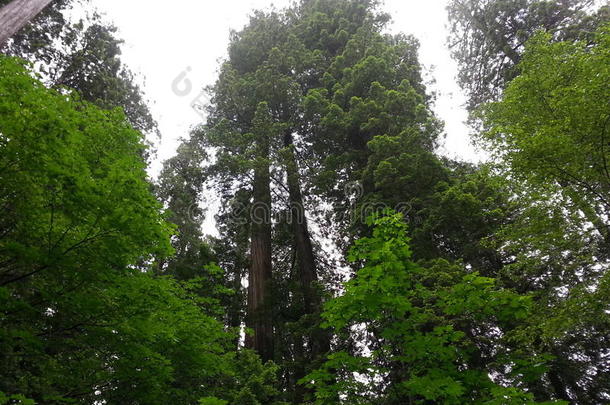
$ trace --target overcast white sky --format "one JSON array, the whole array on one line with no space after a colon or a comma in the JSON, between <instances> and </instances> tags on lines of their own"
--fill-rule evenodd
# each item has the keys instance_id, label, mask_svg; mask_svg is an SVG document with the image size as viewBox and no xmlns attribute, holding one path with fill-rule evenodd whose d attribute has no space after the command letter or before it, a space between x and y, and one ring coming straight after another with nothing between
<instances>
[{"instance_id":1,"label":"overcast white sky","mask_svg":"<svg viewBox=\"0 0 610 405\"><path fill-rule=\"evenodd\" d=\"M119 28L119 36L124 38L123 59L134 72L143 76L145 80L143 88L151 104L151 110L160 127L162 138L157 144L158 156L151 169L152 175L158 172L161 161L172 156L178 143L178 138L187 136L189 128L203 120L191 107L191 103L200 93L202 88L215 82L219 62L226 54L230 29L240 29L247 23L250 12L255 9L267 9L273 4L277 9L289 5L289 0L234 0L214 1L192 0L175 0L171 2L143 0L95 0L95 5ZM383 8L392 15L393 22L390 28L392 32L402 32L415 35L421 41L420 58L429 73L428 78L437 80L430 88L438 93L436 112L446 125L447 138L442 152L450 156L457 156L470 160L474 159L476 155L468 139L468 130L464 124L466 113L462 106L465 100L463 94L455 82L456 66L452 60L446 47L447 34L445 5L448 0L386 0ZM187 95L180 95L173 91L174 80L178 86ZM193 88L189 93L186 81L180 78L187 79Z\"/></svg>"}]
</instances>

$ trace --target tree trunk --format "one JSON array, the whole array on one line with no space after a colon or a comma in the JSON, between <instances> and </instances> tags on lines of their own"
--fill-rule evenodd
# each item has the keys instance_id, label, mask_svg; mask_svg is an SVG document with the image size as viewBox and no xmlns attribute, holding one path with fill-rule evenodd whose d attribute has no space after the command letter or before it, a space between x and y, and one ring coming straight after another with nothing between
<instances>
[{"instance_id":1,"label":"tree trunk","mask_svg":"<svg viewBox=\"0 0 610 405\"><path fill-rule=\"evenodd\" d=\"M269 156L269 141L262 138L259 142L259 159L256 163L253 186L253 204L251 212L251 259L249 275L248 298L248 326L253 329L254 335L246 340L247 346L256 350L264 361L271 360L274 352L273 343L273 331L271 297L272 261L271 232L271 204Z\"/></svg>"},{"instance_id":2,"label":"tree trunk","mask_svg":"<svg viewBox=\"0 0 610 405\"><path fill-rule=\"evenodd\" d=\"M14 35L53 1L51 0L14 0L0 9L0 47L2 46Z\"/></svg>"},{"instance_id":3,"label":"tree trunk","mask_svg":"<svg viewBox=\"0 0 610 405\"><path fill-rule=\"evenodd\" d=\"M230 298L230 303L228 307L227 319L229 327L236 329L240 328L242 324L241 310L243 307L243 296L241 293L241 288L242 276L247 272L247 266L242 267L242 263L236 260L234 272L233 289L235 291L235 295ZM234 342L234 346L237 350L239 347L239 336L236 336Z\"/></svg>"},{"instance_id":4,"label":"tree trunk","mask_svg":"<svg viewBox=\"0 0 610 405\"><path fill-rule=\"evenodd\" d=\"M294 354L294 368L289 378L292 380L290 386L293 390L292 395L291 402L295 404L301 404L305 402L305 393L310 390L303 385L297 382L306 375L306 369L304 351L304 338L299 334L293 334Z\"/></svg>"},{"instance_id":5,"label":"tree trunk","mask_svg":"<svg viewBox=\"0 0 610 405\"><path fill-rule=\"evenodd\" d=\"M557 398L571 403L571 399L559 375L559 372L552 367L548 374L549 380L555 393Z\"/></svg>"},{"instance_id":6,"label":"tree trunk","mask_svg":"<svg viewBox=\"0 0 610 405\"><path fill-rule=\"evenodd\" d=\"M305 313L311 313L319 308L320 300L313 287L313 283L317 281L317 275L312 244L308 230L308 226L304 208L297 166L293 147L291 141L287 141L288 159L286 164L287 176L287 180L290 202L290 217L296 249L300 281L303 292ZM290 135L285 136L290 139Z\"/></svg>"},{"instance_id":7,"label":"tree trunk","mask_svg":"<svg viewBox=\"0 0 610 405\"><path fill-rule=\"evenodd\" d=\"M316 263L304 208L298 168L295 156L292 133L287 131L284 136L284 145L287 151L286 172L290 203L291 221L296 249L300 283L303 296L305 314L319 314L321 310L321 298L314 285L318 280L316 268ZM312 357L322 354L330 350L330 339L327 332L320 330L315 330L312 339Z\"/></svg>"}]
</instances>

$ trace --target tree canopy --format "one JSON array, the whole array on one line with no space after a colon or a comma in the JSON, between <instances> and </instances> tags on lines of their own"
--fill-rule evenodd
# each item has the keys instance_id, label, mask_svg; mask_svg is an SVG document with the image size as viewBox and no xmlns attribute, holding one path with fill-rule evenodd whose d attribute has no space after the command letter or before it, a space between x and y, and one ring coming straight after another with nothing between
<instances>
[{"instance_id":1,"label":"tree canopy","mask_svg":"<svg viewBox=\"0 0 610 405\"><path fill-rule=\"evenodd\" d=\"M77 23L65 15L72 1L57 1L7 43L0 65L0 404L197 404L202 405L327 404L602 404L610 401L610 262L610 178L609 169L610 31L607 10L588 1L450 1L448 11L460 81L469 93L475 140L491 153L488 163L474 164L445 157L438 152L444 133L418 59L419 42L411 35L386 33L390 18L374 0L301 0L282 10L255 11L244 28L233 32L201 123L185 136L156 179L147 176L147 134L155 124L129 71L120 60L120 42L114 29L96 15ZM217 236L208 235L203 224L210 212L215 213ZM215 212L207 198L213 196L220 202Z\"/></svg>"}]
</instances>

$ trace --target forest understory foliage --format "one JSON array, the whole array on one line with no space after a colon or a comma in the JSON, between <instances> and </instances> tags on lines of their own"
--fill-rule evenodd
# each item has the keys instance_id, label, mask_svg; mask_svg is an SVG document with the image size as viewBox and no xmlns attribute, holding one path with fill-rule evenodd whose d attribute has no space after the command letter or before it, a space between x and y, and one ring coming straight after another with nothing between
<instances>
[{"instance_id":1,"label":"forest understory foliage","mask_svg":"<svg viewBox=\"0 0 610 405\"><path fill-rule=\"evenodd\" d=\"M445 133L418 61L418 41L408 34L387 34L390 17L376 0L302 0L285 9L254 12L245 28L231 33L227 55L209 92L204 121L188 134L155 180L145 173L152 151L145 138L158 130L135 78L121 60L117 31L95 12L78 22L67 17L71 7L89 7L87 0L56 0L0 48L0 404L254 405L259 404L610 404L610 8L587 0L449 0L449 45L459 68L458 81L467 93L473 140L490 153L489 162L476 164L450 159L437 153ZM220 199L216 238L204 233L206 195Z\"/></svg>"}]
</instances>

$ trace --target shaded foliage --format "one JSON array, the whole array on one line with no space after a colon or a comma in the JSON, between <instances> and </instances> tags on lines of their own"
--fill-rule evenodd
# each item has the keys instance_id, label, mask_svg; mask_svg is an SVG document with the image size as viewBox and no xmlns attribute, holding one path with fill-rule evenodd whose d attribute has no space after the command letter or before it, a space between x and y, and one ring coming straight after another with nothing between
<instances>
[{"instance_id":1,"label":"shaded foliage","mask_svg":"<svg viewBox=\"0 0 610 405\"><path fill-rule=\"evenodd\" d=\"M518 73L516 66L522 57L526 41L539 30L549 32L556 41L592 40L596 27L610 20L610 9L607 5L599 8L594 7L595 0L520 0L516 1L494 0L452 0L448 6L451 34L449 38L453 56L459 66L458 81L466 91L469 98L468 105L470 111L483 102L497 100L506 86Z\"/></svg>"}]
</instances>

